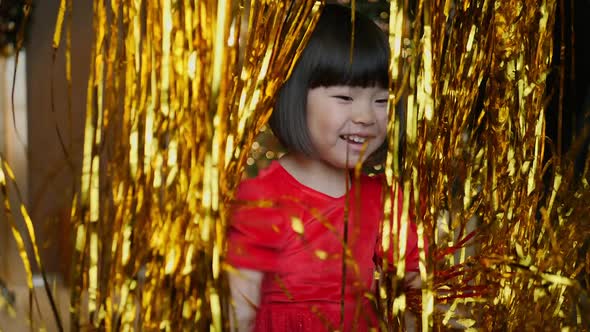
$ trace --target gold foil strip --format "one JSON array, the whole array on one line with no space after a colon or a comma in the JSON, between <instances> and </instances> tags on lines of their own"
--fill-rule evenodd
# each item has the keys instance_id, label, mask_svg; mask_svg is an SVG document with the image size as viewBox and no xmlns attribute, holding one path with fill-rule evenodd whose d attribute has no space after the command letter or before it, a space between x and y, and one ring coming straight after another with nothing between
<instances>
[{"instance_id":1,"label":"gold foil strip","mask_svg":"<svg viewBox=\"0 0 590 332\"><path fill-rule=\"evenodd\" d=\"M581 262L579 258L571 260L567 268L558 263L564 252L571 258L579 256L571 243L580 249L585 228L581 222L570 217L582 208L569 192L576 191L580 197L585 197L572 181L564 184L562 168L551 168L554 187L543 196L544 149L545 121L545 83L551 62L555 1L516 3L507 1L439 2L423 0L412 5L402 1L390 1L389 25L391 58L390 73L391 81L390 108L400 99L405 106L402 115L392 111L389 126L389 154L385 167L387 185L382 248L389 248L388 235L404 237L408 215L416 216L418 235L428 241L429 251L420 248L420 268L422 283L421 325L424 330L462 326L486 329L501 326L511 330L535 326L546 328L547 319L538 312L552 312L551 326L555 328L571 326L566 314L580 289L575 278ZM380 292L380 299L389 305L388 313L403 315L406 301L413 303L400 289L404 250L402 241L396 241L398 274L387 293ZM403 203L399 231L395 206L400 186L412 204ZM412 40L411 59L404 59L401 44L404 39ZM535 297L544 310L524 308L522 303L531 303ZM559 196L570 208L568 216L564 207L555 206ZM557 241L558 234L570 239L567 245ZM408 21L413 25L410 31L403 31ZM406 85L403 78L405 72L409 77ZM405 126L403 140L398 136ZM541 211L541 223L535 211ZM403 163L398 165L401 150Z\"/></svg>"},{"instance_id":2,"label":"gold foil strip","mask_svg":"<svg viewBox=\"0 0 590 332\"><path fill-rule=\"evenodd\" d=\"M26 247L25 238L17 226L16 219L12 211L12 206L11 199L16 200L26 230L25 234L30 241L30 247L33 252L34 262L43 281L44 289L46 293L53 318L58 329L62 330L63 326L61 318L58 313L54 297L46 277L39 252L39 247L37 243L34 229L32 221L23 203L21 195L16 184L16 180L12 170L4 158L0 158L0 191L3 197L4 213L9 225L25 270L26 282L30 293L31 309L34 303L39 316L42 317L42 312L40 311L37 296L34 290L33 279L33 270L34 266L29 258L30 254ZM40 330L45 330L45 322L41 319L40 324ZM30 317L34 314L31 312Z\"/></svg>"},{"instance_id":3,"label":"gold foil strip","mask_svg":"<svg viewBox=\"0 0 590 332\"><path fill-rule=\"evenodd\" d=\"M239 180L248 146L261 126L260 118L268 118L275 93L286 78L283 69L290 68L306 39L320 8L316 2L252 1L248 2L182 1L182 12L173 1L149 2L137 0L128 2L95 3L95 39L88 100L82 185L79 203L74 214L78 233L76 290L89 293L88 304L75 300L74 325L105 326L107 330L132 329L138 321L147 329L179 330L189 327L219 331L227 329L228 293L222 271L227 205ZM239 28L245 13L249 15L247 39L243 41ZM106 134L118 137L118 141L104 141ZM246 56L253 51L261 53L261 57ZM88 318L78 314L87 311Z\"/></svg>"},{"instance_id":4,"label":"gold foil strip","mask_svg":"<svg viewBox=\"0 0 590 332\"><path fill-rule=\"evenodd\" d=\"M152 2L94 2L95 39L88 93L81 189L73 204L72 217L76 231L75 260L71 305L73 330L98 325L106 330L133 330L138 321L147 329L225 329L223 316L230 310L221 267L228 203L239 180L249 145L270 114L273 96L293 67L321 9L322 2L246 1L226 3L212 1ZM585 321L580 298L586 294L577 278L590 259L578 253L587 235L588 167L578 182L566 164L550 169L553 184L549 195L543 195L544 151L546 77L550 70L556 1L437 1L421 0L412 7L405 0L390 1L391 87L388 155L385 168L387 186L382 248L394 248L395 279L380 285L378 302L387 325L400 327L390 315L400 316L416 302L402 289L405 242L410 216L415 216L420 240L421 324L423 330L459 326L486 330L540 328L568 330ZM62 23L73 2L61 1L54 38L54 49L59 47ZM12 229L31 284L31 270L22 235L13 223ZM30 219L20 206L32 244L36 247ZM5 210L10 213L5 173L2 173ZM241 14L248 17L247 34L241 38ZM406 106L401 115L392 110L398 99ZM108 132L119 139L113 142L103 139ZM404 56L405 41L411 46L410 56ZM475 217L478 223L470 234L470 221ZM402 206L397 205L400 190L404 193Z\"/></svg>"}]
</instances>

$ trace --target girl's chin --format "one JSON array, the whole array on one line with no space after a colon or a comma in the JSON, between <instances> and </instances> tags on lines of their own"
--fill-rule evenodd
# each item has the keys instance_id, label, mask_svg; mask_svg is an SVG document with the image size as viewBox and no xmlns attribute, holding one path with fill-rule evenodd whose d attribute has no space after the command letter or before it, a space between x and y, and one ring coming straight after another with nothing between
<instances>
[{"instance_id":1,"label":"girl's chin","mask_svg":"<svg viewBox=\"0 0 590 332\"><path fill-rule=\"evenodd\" d=\"M340 158L334 154L323 160L325 162L333 167L341 169L351 169L355 168L360 161L361 166L366 160L366 155L361 160L361 155L357 153L348 153L348 156L346 156L346 150L344 153L344 158Z\"/></svg>"}]
</instances>

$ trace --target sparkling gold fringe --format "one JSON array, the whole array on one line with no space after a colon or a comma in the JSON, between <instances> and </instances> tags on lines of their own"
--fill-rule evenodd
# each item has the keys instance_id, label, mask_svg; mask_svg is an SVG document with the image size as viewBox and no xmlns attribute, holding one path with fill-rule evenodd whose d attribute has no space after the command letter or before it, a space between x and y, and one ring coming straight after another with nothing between
<instances>
[{"instance_id":1,"label":"sparkling gold fringe","mask_svg":"<svg viewBox=\"0 0 590 332\"><path fill-rule=\"evenodd\" d=\"M285 70L292 66L311 30L321 6L321 2L275 1L226 2L222 1L137 1L94 1L94 22L95 38L89 84L81 190L72 214L76 225L76 254L72 298L72 325L74 329L132 330L139 324L145 328L176 331L181 329L222 331L228 328L228 310L227 287L221 273L228 205L241 174L250 144L272 110L273 96L287 77ZM240 32L243 22L247 22L245 40Z\"/></svg>"},{"instance_id":2,"label":"sparkling gold fringe","mask_svg":"<svg viewBox=\"0 0 590 332\"><path fill-rule=\"evenodd\" d=\"M421 309L421 325L424 330L456 327L489 330L558 329L573 328L583 320L578 300L584 294L577 279L585 265L579 250L590 235L580 204L581 197L587 197L588 183L576 184L570 169L566 185L564 170L556 161L550 173L542 173L551 163L544 162L546 87L553 51L553 30L556 0L514 2L484 0L459 2L422 0L412 7L402 0L390 3L390 25L392 101L405 97L403 114L394 114L389 126L390 146L386 169L387 181L395 198L401 188L405 194L399 234L404 238L409 214L417 216L419 244L425 239L431 244L428 254L421 248L420 274L423 284L421 300L409 299L400 289L403 276L404 240L397 242L397 273L390 288L394 292L381 294L380 302L393 314L403 313L407 298L410 305ZM394 221L383 230L396 233L397 215L392 198L387 198L385 207L386 219ZM411 41L412 48L408 66L404 62L402 44L403 39ZM400 134L405 128L405 152L400 151ZM553 179L548 189L544 186L543 177ZM397 165L401 153L403 164ZM412 23L412 30L403 30Z\"/></svg>"},{"instance_id":3,"label":"sparkling gold fringe","mask_svg":"<svg viewBox=\"0 0 590 332\"><path fill-rule=\"evenodd\" d=\"M590 158L581 177L574 177L570 164L544 161L546 84L551 62L556 1L473 1L391 0L390 5L391 88L388 156L384 170L391 195L386 195L383 248L396 248L396 270L383 272L394 276L381 284L377 303L383 311L383 329L404 327L398 318L409 310L419 313L422 330L457 328L489 330L569 330L588 324L582 298L587 295L580 280L590 273L590 254L580 250L589 236L588 215ZM270 114L273 98L301 51L321 7L321 1L100 1L94 1L94 44L88 94L81 190L73 202L72 217L76 231L74 278L71 302L72 330L133 330L137 328L168 330L227 330L229 308L222 259L228 203L240 178L250 144ZM417 220L420 250L421 295L403 289L405 241L411 215ZM24 263L31 289L31 268L22 235L12 221L11 227ZM59 47L61 28L72 1L62 0L53 47ZM4 162L0 174L6 214L12 211L7 195L8 166ZM31 222L21 206L33 248L37 248ZM401 112L392 111L399 100L404 106ZM404 192L402 207L396 203L400 191ZM40 265L37 250L34 261Z\"/></svg>"}]
</instances>

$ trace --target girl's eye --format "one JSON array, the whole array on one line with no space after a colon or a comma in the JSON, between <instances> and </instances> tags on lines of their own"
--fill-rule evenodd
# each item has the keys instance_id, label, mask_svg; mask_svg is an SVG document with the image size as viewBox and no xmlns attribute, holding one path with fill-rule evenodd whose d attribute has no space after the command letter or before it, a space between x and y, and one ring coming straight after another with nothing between
<instances>
[{"instance_id":1,"label":"girl's eye","mask_svg":"<svg viewBox=\"0 0 590 332\"><path fill-rule=\"evenodd\" d=\"M349 96L343 95L337 95L333 96L333 97L342 101L346 101L349 102L353 100L353 98Z\"/></svg>"},{"instance_id":2,"label":"girl's eye","mask_svg":"<svg viewBox=\"0 0 590 332\"><path fill-rule=\"evenodd\" d=\"M381 104L387 104L388 99L386 98L384 99L378 99L377 98L376 103Z\"/></svg>"}]
</instances>

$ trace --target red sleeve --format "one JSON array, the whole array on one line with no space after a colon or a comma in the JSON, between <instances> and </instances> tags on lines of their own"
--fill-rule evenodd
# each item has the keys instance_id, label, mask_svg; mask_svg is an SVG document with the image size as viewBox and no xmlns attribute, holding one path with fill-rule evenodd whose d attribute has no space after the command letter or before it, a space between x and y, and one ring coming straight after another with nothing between
<instances>
[{"instance_id":1,"label":"red sleeve","mask_svg":"<svg viewBox=\"0 0 590 332\"><path fill-rule=\"evenodd\" d=\"M279 257L285 242L286 226L284 214L277 207L268 207L268 191L255 182L244 182L238 189L236 201L233 209L228 232L228 245L227 260L229 264L235 267L251 269L266 272L277 271L277 266L280 261ZM263 203L265 207L260 206Z\"/></svg>"},{"instance_id":2,"label":"red sleeve","mask_svg":"<svg viewBox=\"0 0 590 332\"><path fill-rule=\"evenodd\" d=\"M413 213L410 210L410 220L408 220L408 228L406 242L405 270L408 272L415 272L419 271L419 251L418 244L417 227L414 221ZM382 242L382 226L379 229L378 241L376 247L376 257L382 258L386 255L388 264L392 264L394 256L393 253L397 249L393 247L393 234L390 235L389 247L386 254L383 251ZM398 234L401 227L401 221L403 200L403 196L400 189L398 196L397 205L398 203L398 220L400 221L397 226L398 228ZM390 215L393 217L393 207ZM427 249L426 244L424 249Z\"/></svg>"}]
</instances>

